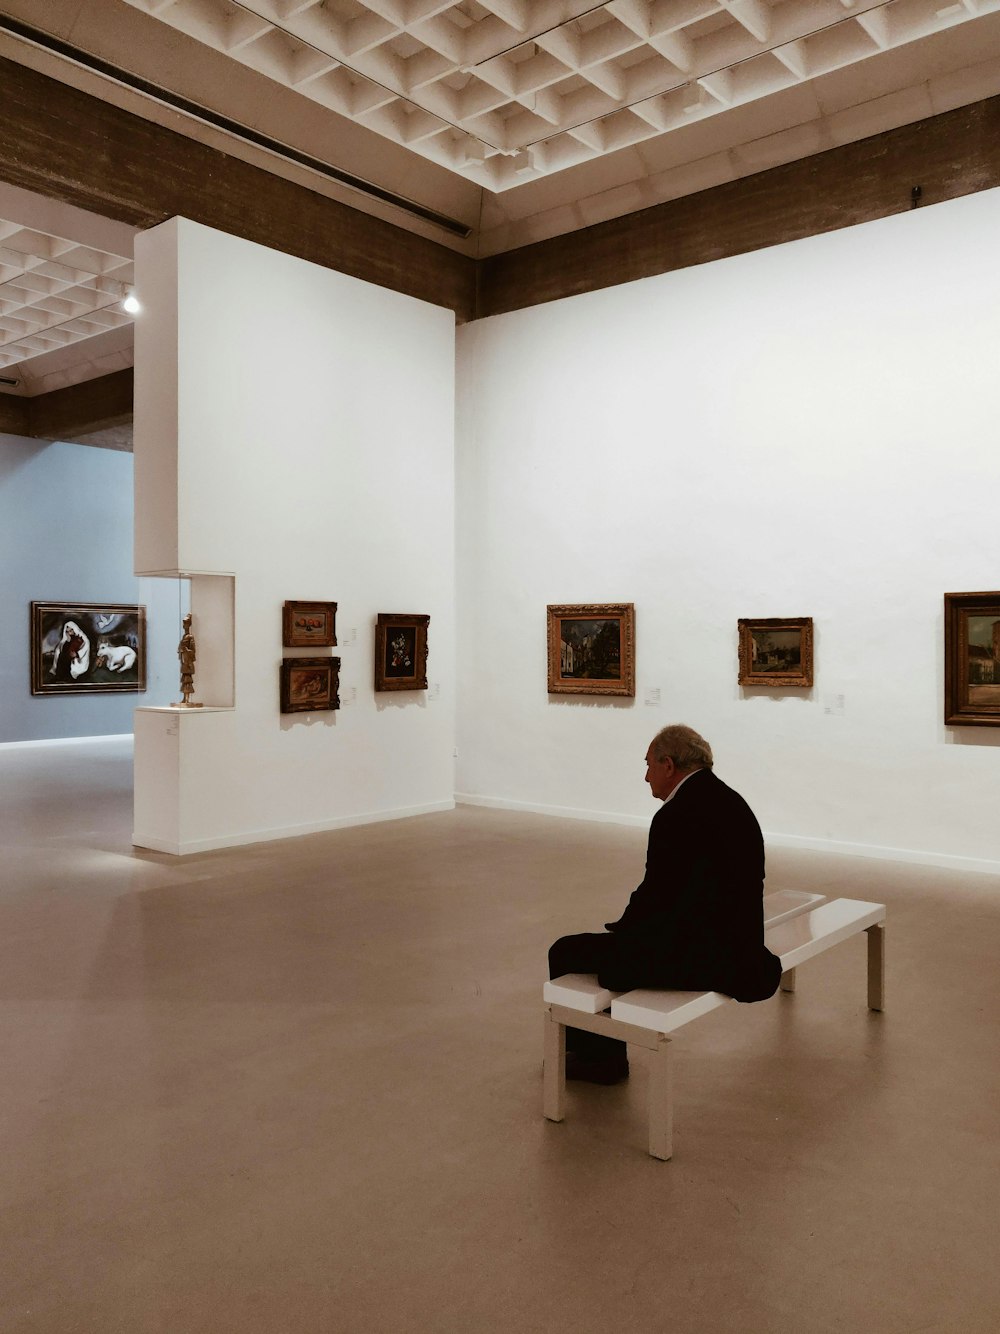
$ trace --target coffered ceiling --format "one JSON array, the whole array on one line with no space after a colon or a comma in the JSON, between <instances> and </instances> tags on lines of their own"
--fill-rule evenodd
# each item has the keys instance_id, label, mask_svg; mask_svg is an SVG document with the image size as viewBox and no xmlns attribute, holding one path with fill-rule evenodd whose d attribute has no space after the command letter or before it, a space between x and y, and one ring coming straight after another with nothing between
<instances>
[{"instance_id":1,"label":"coffered ceiling","mask_svg":"<svg viewBox=\"0 0 1000 1334\"><path fill-rule=\"evenodd\" d=\"M70 367L78 365L83 357L101 374L124 366L121 351L130 347L132 315L122 305L132 291L133 267L131 258L81 244L69 238L24 226L16 221L0 218L0 381L9 387L21 386L25 392L49 392L75 381Z\"/></svg>"},{"instance_id":2,"label":"coffered ceiling","mask_svg":"<svg viewBox=\"0 0 1000 1334\"><path fill-rule=\"evenodd\" d=\"M1000 0L550 0L44 0L0 0L0 55L193 139L473 257L486 257L731 181L1000 93ZM50 205L42 216L0 181L0 381L0 391L33 395L130 364L131 325L120 301L131 278L131 229Z\"/></svg>"},{"instance_id":3,"label":"coffered ceiling","mask_svg":"<svg viewBox=\"0 0 1000 1334\"><path fill-rule=\"evenodd\" d=\"M0 53L137 113L473 256L490 255L732 180L1000 93L1000 0L608 0L177 0L0 0Z\"/></svg>"},{"instance_id":4,"label":"coffered ceiling","mask_svg":"<svg viewBox=\"0 0 1000 1334\"><path fill-rule=\"evenodd\" d=\"M671 133L694 123L748 105L999 11L999 0L619 0L597 5L590 0L367 0L125 0L128 4L310 100L498 194Z\"/></svg>"}]
</instances>

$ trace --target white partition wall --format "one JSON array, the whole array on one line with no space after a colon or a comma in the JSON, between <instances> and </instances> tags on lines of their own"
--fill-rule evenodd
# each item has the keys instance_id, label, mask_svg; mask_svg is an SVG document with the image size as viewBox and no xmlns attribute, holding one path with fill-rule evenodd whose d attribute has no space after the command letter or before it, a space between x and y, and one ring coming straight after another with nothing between
<instances>
[{"instance_id":1,"label":"white partition wall","mask_svg":"<svg viewBox=\"0 0 1000 1334\"><path fill-rule=\"evenodd\" d=\"M1000 729L944 727L942 593L1000 588L1000 534L994 511L1000 488L1000 192L991 191L823 236L475 323L459 330L458 520L460 653L459 798L597 818L647 821L655 808L643 785L643 757L649 737L665 722L686 721L705 733L717 750L717 772L748 797L771 840L1000 871ZM633 600L637 616L637 695L633 703L546 695L545 604ZM816 685L808 691L742 690L737 683L737 618L807 615L815 621Z\"/></svg>"},{"instance_id":2,"label":"white partition wall","mask_svg":"<svg viewBox=\"0 0 1000 1334\"><path fill-rule=\"evenodd\" d=\"M180 853L452 806L454 786L454 322L452 313L176 218L136 238L137 285L145 310L136 327L136 563L140 575L188 571L234 576L234 707L187 712L139 711L136 716L136 843ZM336 600L339 647L316 652L339 656L342 707L338 712L286 715L279 713L279 672L282 650L280 613L285 599ZM378 611L430 613L428 691L375 696L373 685L373 624ZM194 683L212 685L212 666L205 662ZM199 640L210 646L214 623Z\"/></svg>"}]
</instances>

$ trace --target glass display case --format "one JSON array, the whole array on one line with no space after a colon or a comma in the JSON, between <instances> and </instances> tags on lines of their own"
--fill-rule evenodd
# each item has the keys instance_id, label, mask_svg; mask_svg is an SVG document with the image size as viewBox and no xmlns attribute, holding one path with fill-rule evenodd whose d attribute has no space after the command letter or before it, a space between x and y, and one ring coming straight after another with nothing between
<instances>
[{"instance_id":1,"label":"glass display case","mask_svg":"<svg viewBox=\"0 0 1000 1334\"><path fill-rule=\"evenodd\" d=\"M143 709L174 709L192 714L206 710L231 709L235 706L234 633L235 577L228 573L182 571L139 576L139 599L146 609L147 645L147 687L138 706ZM184 618L190 614L196 651L192 702L201 708L181 708L179 643L184 633Z\"/></svg>"}]
</instances>

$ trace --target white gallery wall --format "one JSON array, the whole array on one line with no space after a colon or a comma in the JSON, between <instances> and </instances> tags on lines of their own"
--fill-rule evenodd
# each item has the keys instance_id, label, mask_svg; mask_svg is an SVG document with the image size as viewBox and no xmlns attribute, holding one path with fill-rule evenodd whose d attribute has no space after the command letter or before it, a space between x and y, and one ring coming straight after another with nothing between
<instances>
[{"instance_id":1,"label":"white gallery wall","mask_svg":"<svg viewBox=\"0 0 1000 1334\"><path fill-rule=\"evenodd\" d=\"M458 330L458 799L602 819L647 821L654 807L642 780L649 736L669 721L688 721L714 743L717 773L747 796L770 840L1000 871L1000 729L943 724L943 592L1000 589L1000 446L1000 191L990 191L842 231L474 323ZM634 702L546 694L546 603L634 601L637 621L637 692ZM815 620L815 687L810 690L741 689L737 683L737 618L807 616Z\"/></svg>"},{"instance_id":2,"label":"white gallery wall","mask_svg":"<svg viewBox=\"0 0 1000 1334\"><path fill-rule=\"evenodd\" d=\"M454 321L452 313L177 218L136 238L137 285L145 310L136 327L136 559L138 573L203 572L234 575L233 655L236 706L190 712L141 710L136 715L136 843L179 853L452 806L454 789ZM278 711L281 656L303 656L303 651L282 649L281 612L285 599L336 600L339 646L313 652L340 656L341 710L284 716ZM429 613L429 691L374 695L373 625L379 611ZM211 705L230 701L199 694L199 682L211 684L211 642L229 633L218 605L199 618L196 580L191 597L201 655L194 695Z\"/></svg>"}]
</instances>

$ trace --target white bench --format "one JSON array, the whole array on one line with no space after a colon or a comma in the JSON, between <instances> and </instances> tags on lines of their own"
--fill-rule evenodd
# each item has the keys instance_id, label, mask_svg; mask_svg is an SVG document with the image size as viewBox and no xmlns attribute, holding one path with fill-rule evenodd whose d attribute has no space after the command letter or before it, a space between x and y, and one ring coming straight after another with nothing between
<instances>
[{"instance_id":1,"label":"white bench","mask_svg":"<svg viewBox=\"0 0 1000 1334\"><path fill-rule=\"evenodd\" d=\"M671 1035L696 1018L734 1001L723 993L657 990L635 990L619 994L600 987L594 975L570 974L544 984L545 1019L543 1111L547 1120L563 1121L565 1098L565 1028L569 1026L623 1040L651 1051L649 1094L649 1154L665 1161L672 1157L672 1090L670 1048ZM849 899L824 900L822 896L786 891L765 897L765 943L782 963L782 990L793 991L796 966L863 931L868 937L868 1007L878 1012L884 1008L884 905Z\"/></svg>"}]
</instances>

